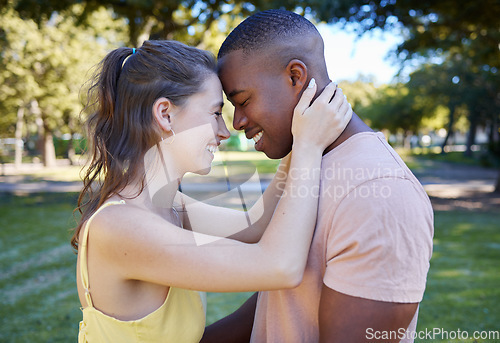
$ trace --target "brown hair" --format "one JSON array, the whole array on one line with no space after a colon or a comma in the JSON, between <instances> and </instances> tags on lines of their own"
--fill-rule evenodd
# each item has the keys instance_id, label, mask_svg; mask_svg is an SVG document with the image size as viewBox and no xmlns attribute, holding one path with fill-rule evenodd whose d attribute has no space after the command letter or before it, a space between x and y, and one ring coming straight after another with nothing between
<instances>
[{"instance_id":1,"label":"brown hair","mask_svg":"<svg viewBox=\"0 0 500 343\"><path fill-rule=\"evenodd\" d=\"M83 179L84 185L75 210L81 212L81 218L70 242L77 251L79 234L83 224L107 199L123 190L129 183L139 179L143 181L138 195L144 190L144 176L140 164L146 152L160 141L160 131L153 118L152 107L157 98L166 97L178 106L182 106L190 96L200 91L201 87L207 76L216 71L215 57L211 53L174 41L146 41L139 49L119 48L109 53L98 66L97 71L90 81L86 111L92 112L86 121L87 134L90 157L90 162Z\"/></svg>"}]
</instances>

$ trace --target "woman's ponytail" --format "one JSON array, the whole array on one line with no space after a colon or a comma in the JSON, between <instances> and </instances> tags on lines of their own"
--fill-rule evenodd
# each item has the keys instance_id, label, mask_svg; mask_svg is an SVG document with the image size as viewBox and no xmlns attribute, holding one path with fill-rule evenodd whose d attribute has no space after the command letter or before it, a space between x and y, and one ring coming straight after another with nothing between
<instances>
[{"instance_id":1,"label":"woman's ponytail","mask_svg":"<svg viewBox=\"0 0 500 343\"><path fill-rule=\"evenodd\" d=\"M100 106L101 115L112 117L114 113L118 82L126 59L133 54L133 49L129 48L118 48L107 55L101 63L99 77L97 81L98 83L98 96L97 100Z\"/></svg>"},{"instance_id":2,"label":"woman's ponytail","mask_svg":"<svg viewBox=\"0 0 500 343\"><path fill-rule=\"evenodd\" d=\"M87 151L91 158L90 162L83 178L83 189L79 196L78 205L75 211L79 211L82 215L76 231L71 240L72 246L77 250L78 238L77 233L79 233L81 226L90 216L106 199L102 194L102 178L108 171L113 160L109 147L109 139L112 133L118 90L118 83L125 61L134 51L130 48L119 48L110 52L99 64L96 71L90 81L91 83L87 93L87 104L82 112L90 112L86 122L87 138Z\"/></svg>"}]
</instances>

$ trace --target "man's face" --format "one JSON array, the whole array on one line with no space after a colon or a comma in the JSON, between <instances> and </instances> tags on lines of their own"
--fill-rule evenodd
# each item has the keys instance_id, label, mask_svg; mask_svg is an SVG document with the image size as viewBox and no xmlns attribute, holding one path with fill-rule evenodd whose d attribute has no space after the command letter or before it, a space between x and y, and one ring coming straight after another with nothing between
<instances>
[{"instance_id":1,"label":"man's face","mask_svg":"<svg viewBox=\"0 0 500 343\"><path fill-rule=\"evenodd\" d=\"M256 150L264 152L269 158L276 159L282 158L290 152L292 145L291 123L293 114L293 110L298 101L298 97L291 86L290 79L284 70L272 70L264 57L254 56L244 59L242 50L238 50L227 54L219 60L219 77L222 83L223 89L229 100L235 107L233 126L236 130L244 130L247 138L254 139Z\"/></svg>"}]
</instances>

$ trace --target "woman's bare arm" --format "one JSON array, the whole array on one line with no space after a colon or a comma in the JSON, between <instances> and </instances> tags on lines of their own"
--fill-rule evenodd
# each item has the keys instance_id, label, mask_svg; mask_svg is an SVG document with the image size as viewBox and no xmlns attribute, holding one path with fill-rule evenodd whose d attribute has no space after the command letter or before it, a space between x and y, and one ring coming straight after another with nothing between
<instances>
[{"instance_id":1,"label":"woman's bare arm","mask_svg":"<svg viewBox=\"0 0 500 343\"><path fill-rule=\"evenodd\" d=\"M183 219L183 228L221 237L227 237L247 243L255 243L259 241L268 225L284 190L290 163L291 153L283 158L272 180L262 195L246 213L242 211L208 204L190 197L180 192L176 196L177 209L182 213Z\"/></svg>"}]
</instances>

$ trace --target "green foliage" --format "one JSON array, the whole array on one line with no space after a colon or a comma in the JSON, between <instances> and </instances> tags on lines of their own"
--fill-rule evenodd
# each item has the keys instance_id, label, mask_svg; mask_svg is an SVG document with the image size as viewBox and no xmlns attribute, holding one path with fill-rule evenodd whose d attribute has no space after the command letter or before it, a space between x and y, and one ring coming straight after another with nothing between
<instances>
[{"instance_id":1,"label":"green foliage","mask_svg":"<svg viewBox=\"0 0 500 343\"><path fill-rule=\"evenodd\" d=\"M462 50L464 46L469 47L467 55L478 66L485 64L500 69L500 61L498 57L498 43L500 39L500 32L498 28L498 19L500 15L500 3L496 0L459 2L452 0L431 1L427 0L375 0L371 1L359 0L338 0L336 1L311 1L309 6L315 16L322 21L345 23L349 22L357 24L357 28L360 33L376 28L400 28L406 39L398 48L398 53L402 58L422 56L435 56L448 51Z\"/></svg>"},{"instance_id":2,"label":"green foliage","mask_svg":"<svg viewBox=\"0 0 500 343\"><path fill-rule=\"evenodd\" d=\"M339 85L342 89L352 107L354 112L360 115L364 116L363 109L370 105L371 99L375 96L377 92L377 88L371 80L359 79L353 82L345 81L340 81Z\"/></svg>"},{"instance_id":3,"label":"green foliage","mask_svg":"<svg viewBox=\"0 0 500 343\"><path fill-rule=\"evenodd\" d=\"M431 1L409 0L377 0L368 2L364 0L314 0L307 3L297 0L203 0L107 1L85 0L76 3L68 0L0 0L0 42L2 47L0 73L0 114L0 135L12 136L16 111L19 106L28 106L35 98L42 111L42 117L47 130L71 131L79 124L74 113L80 112L75 95L82 80L81 71L104 56L106 44L139 46L145 39L176 39L216 53L226 34L244 18L257 11L273 8L293 10L313 20L344 23L355 23L359 33L376 28L399 28L405 40L396 50L395 58L411 66L420 65L407 84L387 86L377 89L369 82L344 86L355 111L376 127L394 131L415 132L424 126L431 130L447 124L448 132L469 129L468 147L474 143L477 126L489 126L496 133L500 120L500 61L498 55L500 4L495 0L475 1L457 4L455 0ZM492 146L498 145L498 138L491 134ZM231 121L230 111L225 111L225 120Z\"/></svg>"},{"instance_id":4,"label":"green foliage","mask_svg":"<svg viewBox=\"0 0 500 343\"><path fill-rule=\"evenodd\" d=\"M233 12L221 14L218 18L217 21L206 30L204 32L198 45L199 49L204 49L210 51L216 56L219 49L226 37L228 33L240 23L244 19L241 14L241 10L235 9ZM232 107L229 102L230 101L225 101L225 106L229 104ZM199 23L196 25L200 26L203 25ZM183 42L182 37L179 37Z\"/></svg>"},{"instance_id":5,"label":"green foliage","mask_svg":"<svg viewBox=\"0 0 500 343\"><path fill-rule=\"evenodd\" d=\"M407 86L412 96L412 107L398 113L394 120L401 123L385 123L381 126L395 126L405 130L416 125L419 116L423 119L438 115L439 106L449 108L448 132L452 132L457 124L466 119L469 132L467 145L470 154L470 147L474 142L477 126L490 126L493 133L498 131L500 119L500 66L499 51L500 33L498 22L500 15L500 3L496 0L458 2L454 0L431 1L411 0L376 0L368 2L364 0L338 0L336 1L315 1L310 4L312 15L327 22L354 23L359 33L378 28L385 29L389 28L401 30L404 40L395 50L395 57L412 68L426 62L435 62L436 66L425 66L415 73ZM388 103L382 107L383 96L379 96L375 105L380 110L402 110L403 105L410 105L403 96L386 96ZM379 119L388 120L392 117L387 113L381 113L374 108ZM418 82L420 76L424 81L420 87L415 87ZM426 111L423 115L413 111L419 108ZM495 134L489 138L496 144Z\"/></svg>"},{"instance_id":6,"label":"green foliage","mask_svg":"<svg viewBox=\"0 0 500 343\"><path fill-rule=\"evenodd\" d=\"M412 88L415 93L434 103L433 108L439 104L452 108L465 105L469 113L473 113L480 118L483 123L494 115L498 115L500 108L500 103L498 97L498 91L500 84L498 76L490 70L485 68L479 70L469 63L471 61L464 61L457 56L453 57L450 56L443 62L439 64L426 64L411 74L408 86Z\"/></svg>"},{"instance_id":7,"label":"green foliage","mask_svg":"<svg viewBox=\"0 0 500 343\"><path fill-rule=\"evenodd\" d=\"M406 38L399 48L399 53L407 57L417 54L431 54L460 49L465 45L471 47L469 55L478 65L486 64L500 68L500 62L498 58L498 42L500 38L498 27L498 17L500 17L500 4L495 0L474 1L459 4L454 0L431 1L411 0L376 0L368 2L364 0L316 0L306 3L296 0L272 0L268 1L256 0L247 1L241 0L186 0L182 1L166 0L145 1L129 0L119 1L105 1L88 0L80 1L84 10L78 17L78 23L88 24L93 22L88 18L93 12L103 7L112 9L117 16L128 21L130 32L129 44L138 45L142 38L178 38L184 35L183 41L196 45L201 41L205 31L227 14L233 17L245 17L256 11L274 8L281 8L307 14L321 21L347 23L357 23L359 32L379 28L401 27ZM32 18L38 23L48 20L54 12L61 12L71 7L74 2L69 0L1 0L0 5L14 4L15 10L24 18ZM220 31L227 33L232 25L218 25Z\"/></svg>"},{"instance_id":8,"label":"green foliage","mask_svg":"<svg viewBox=\"0 0 500 343\"><path fill-rule=\"evenodd\" d=\"M32 104L37 104L45 131L61 133L76 131L79 124L79 114L83 106L79 96L81 86L89 76L87 73L105 54L110 45L119 43L123 36L123 21L114 20L111 13L103 9L92 14L92 24L83 29L76 26L76 15L82 11L82 6L74 5L64 13L54 14L38 23L32 20L19 18L11 7L1 8L0 13L0 42L1 46L0 63L0 109L2 116L0 135L12 135L18 107L25 107L32 110L27 116L28 122L28 131L36 131L35 117Z\"/></svg>"},{"instance_id":9,"label":"green foliage","mask_svg":"<svg viewBox=\"0 0 500 343\"><path fill-rule=\"evenodd\" d=\"M139 46L145 39L176 39L191 45L198 45L206 34L213 26L217 26L222 33L227 33L234 27L232 24L236 17L241 18L247 16L257 9L265 9L272 8L274 4L262 1L249 1L235 0L231 1L213 0L200 1L196 0L186 0L182 1L168 0L144 1L131 0L117 1L110 0L106 1L87 0L80 2L84 9L78 16L78 23L84 26L92 24L91 16L93 12L106 8L110 9L118 17L126 20L129 30L128 45ZM31 18L38 22L42 22L51 16L54 12L66 10L72 6L73 2L69 1L49 0L17 0L15 4L15 9L22 17ZM296 0L291 2L279 1L275 2L295 4L295 8L300 2Z\"/></svg>"},{"instance_id":10,"label":"green foliage","mask_svg":"<svg viewBox=\"0 0 500 343\"><path fill-rule=\"evenodd\" d=\"M391 130L393 133L400 130L415 133L424 131L435 130L446 127L450 133L457 131L465 132L472 127L474 131L476 126L492 127L500 121L500 79L488 68L474 71L471 65L455 57L448 58L440 64L423 64L411 74L408 82L378 87L376 92L368 95L371 101L366 101L360 112L375 128Z\"/></svg>"},{"instance_id":11,"label":"green foliage","mask_svg":"<svg viewBox=\"0 0 500 343\"><path fill-rule=\"evenodd\" d=\"M402 130L405 132L417 132L421 124L422 119L426 112L424 108L427 103L418 101L420 100L411 93L409 88L402 84L388 85L380 87L369 105L363 109L363 113L370 122L373 127L379 129L386 129L392 132L396 132Z\"/></svg>"}]
</instances>

